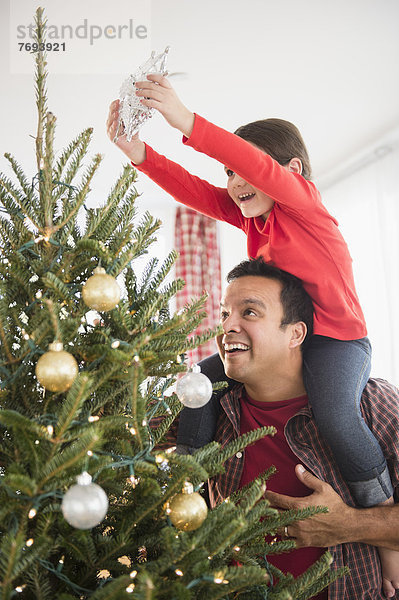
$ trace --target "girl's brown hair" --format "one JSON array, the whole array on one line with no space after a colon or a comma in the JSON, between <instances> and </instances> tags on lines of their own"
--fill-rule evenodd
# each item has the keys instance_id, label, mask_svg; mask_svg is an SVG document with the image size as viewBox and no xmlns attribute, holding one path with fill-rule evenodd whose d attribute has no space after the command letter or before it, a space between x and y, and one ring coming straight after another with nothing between
<instances>
[{"instance_id":1,"label":"girl's brown hair","mask_svg":"<svg viewBox=\"0 0 399 600\"><path fill-rule=\"evenodd\" d=\"M311 177L311 166L307 150L302 137L297 127L288 121L275 118L270 118L249 123L238 128L235 132L236 135L250 142L268 154L280 164L285 165L294 157L299 158L302 163L302 176L309 180Z\"/></svg>"}]
</instances>

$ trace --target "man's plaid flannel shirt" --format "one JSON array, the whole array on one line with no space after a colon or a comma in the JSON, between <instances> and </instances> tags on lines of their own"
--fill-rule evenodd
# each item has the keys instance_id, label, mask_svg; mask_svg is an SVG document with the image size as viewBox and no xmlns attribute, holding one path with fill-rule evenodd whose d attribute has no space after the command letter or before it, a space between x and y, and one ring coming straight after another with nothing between
<instances>
[{"instance_id":1,"label":"man's plaid flannel shirt","mask_svg":"<svg viewBox=\"0 0 399 600\"><path fill-rule=\"evenodd\" d=\"M362 411L370 429L378 441L386 458L397 500L399 503L399 389L382 379L370 379L362 395ZM328 548L334 559L333 568L347 565L350 569L350 575L338 580L329 586L329 600L385 600L382 590L381 571L377 548L369 545L357 543L348 543ZM348 488L339 472L331 452L320 437L310 409L306 407L288 421L285 428L285 435L292 450L301 462L316 476L331 485L348 505L355 506ZM240 431L240 398L243 392L243 385L237 385L220 399L221 409L215 438L223 447L238 436ZM244 461L244 452L229 459L225 464L225 472L211 479L208 483L211 506L217 505L239 487ZM176 444L178 424L176 420L167 435L167 443L164 447ZM150 426L155 426L159 422L159 418L153 420ZM399 600L399 590L394 598ZM265 469L271 464L265 464Z\"/></svg>"}]
</instances>

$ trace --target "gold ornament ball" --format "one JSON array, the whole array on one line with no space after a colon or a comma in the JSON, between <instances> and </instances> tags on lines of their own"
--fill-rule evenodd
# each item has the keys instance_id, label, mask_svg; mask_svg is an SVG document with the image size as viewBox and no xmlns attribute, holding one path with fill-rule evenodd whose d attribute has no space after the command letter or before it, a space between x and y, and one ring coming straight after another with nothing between
<instances>
[{"instance_id":1,"label":"gold ornament ball","mask_svg":"<svg viewBox=\"0 0 399 600\"><path fill-rule=\"evenodd\" d=\"M78 365L74 357L69 353L63 350L63 345L57 341L49 345L49 350L39 358L35 370L37 379L44 388L52 392L65 392L70 388L78 373Z\"/></svg>"},{"instance_id":2,"label":"gold ornament ball","mask_svg":"<svg viewBox=\"0 0 399 600\"><path fill-rule=\"evenodd\" d=\"M173 525L180 530L189 531L193 531L199 528L207 516L208 509L205 501L199 493L191 491L193 490L192 484L187 483L182 492L173 497L168 506L167 513Z\"/></svg>"},{"instance_id":3,"label":"gold ornament ball","mask_svg":"<svg viewBox=\"0 0 399 600\"><path fill-rule=\"evenodd\" d=\"M98 267L94 270L94 274L87 280L82 289L82 294L84 302L90 308L102 312L106 312L111 310L116 307L120 300L121 292L120 288L114 277L106 273L104 268Z\"/></svg>"}]
</instances>

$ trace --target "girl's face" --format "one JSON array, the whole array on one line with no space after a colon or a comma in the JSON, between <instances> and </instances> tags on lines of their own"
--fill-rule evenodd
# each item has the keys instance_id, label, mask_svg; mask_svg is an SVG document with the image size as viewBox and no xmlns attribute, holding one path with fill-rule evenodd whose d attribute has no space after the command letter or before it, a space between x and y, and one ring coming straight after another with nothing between
<instances>
[{"instance_id":1,"label":"girl's face","mask_svg":"<svg viewBox=\"0 0 399 600\"><path fill-rule=\"evenodd\" d=\"M274 200L265 193L254 187L234 172L228 167L224 167L228 178L227 185L227 190L229 195L240 209L244 217L249 218L261 217L265 221L266 221L274 205ZM294 157L286 164L281 166L289 172L302 174L302 164L299 158Z\"/></svg>"},{"instance_id":2,"label":"girl's face","mask_svg":"<svg viewBox=\"0 0 399 600\"><path fill-rule=\"evenodd\" d=\"M227 186L227 190L229 195L240 209L244 217L249 218L253 218L260 217L266 221L274 205L274 200L264 193L251 185L226 166L225 171L228 177Z\"/></svg>"}]
</instances>

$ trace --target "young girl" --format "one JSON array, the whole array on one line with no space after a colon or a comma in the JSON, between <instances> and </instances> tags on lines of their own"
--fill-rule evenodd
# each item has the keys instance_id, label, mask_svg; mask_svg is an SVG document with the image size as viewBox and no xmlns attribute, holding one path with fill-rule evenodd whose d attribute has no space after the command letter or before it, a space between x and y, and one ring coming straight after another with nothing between
<instances>
[{"instance_id":1,"label":"young girl","mask_svg":"<svg viewBox=\"0 0 399 600\"><path fill-rule=\"evenodd\" d=\"M249 257L263 256L264 260L299 277L314 303L314 335L304 353L304 382L319 430L332 449L341 471L358 504L362 507L393 502L392 487L384 455L361 415L360 408L361 394L369 376L371 350L364 319L355 290L350 255L336 222L321 203L320 194L310 179L311 171L307 150L298 129L289 122L277 119L267 119L242 126L233 135L189 111L180 101L167 79L160 75L152 74L143 82L136 82L136 92L145 106L157 109L171 126L183 132L183 143L223 163L227 176L227 189L215 187L158 154L135 135L130 143L123 135L116 143L139 170L145 173L178 201L213 218L231 223L246 232ZM399 578L399 554L380 548L383 567L384 591L387 597L395 595L395 583ZM111 104L107 125L109 136L113 141L117 127L119 104L117 100ZM224 377L211 377L214 381Z\"/></svg>"}]
</instances>

